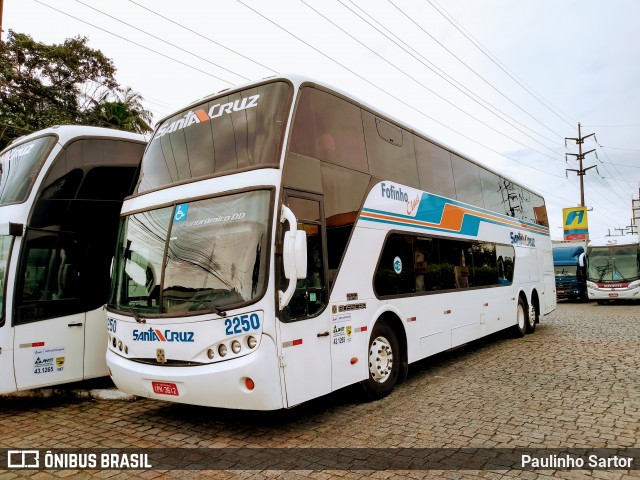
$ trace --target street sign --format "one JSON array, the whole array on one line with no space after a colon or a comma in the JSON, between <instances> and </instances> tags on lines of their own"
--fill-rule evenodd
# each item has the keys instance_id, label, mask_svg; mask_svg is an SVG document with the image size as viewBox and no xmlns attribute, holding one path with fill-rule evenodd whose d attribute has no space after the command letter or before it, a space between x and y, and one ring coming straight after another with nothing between
<instances>
[{"instance_id":1,"label":"street sign","mask_svg":"<svg viewBox=\"0 0 640 480\"><path fill-rule=\"evenodd\" d=\"M588 234L588 230L587 207L572 207L570 208L564 208L563 210L564 240L569 241L576 241L574 240L586 241Z\"/></svg>"}]
</instances>

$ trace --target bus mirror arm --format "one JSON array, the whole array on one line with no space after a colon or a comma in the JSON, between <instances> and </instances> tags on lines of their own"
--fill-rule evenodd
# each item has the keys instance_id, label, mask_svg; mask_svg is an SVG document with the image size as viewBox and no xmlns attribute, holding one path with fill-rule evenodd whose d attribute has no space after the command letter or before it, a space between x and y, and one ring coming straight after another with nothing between
<instances>
[{"instance_id":1,"label":"bus mirror arm","mask_svg":"<svg viewBox=\"0 0 640 480\"><path fill-rule=\"evenodd\" d=\"M0 222L0 235L7 236L16 236L14 237L22 236L24 231L24 225L19 223L7 222Z\"/></svg>"},{"instance_id":2,"label":"bus mirror arm","mask_svg":"<svg viewBox=\"0 0 640 480\"><path fill-rule=\"evenodd\" d=\"M286 291L279 291L279 303L280 309L284 309L291 299L295 291L297 280L306 278L307 270L307 261L306 232L303 230L297 230L297 221L292 211L284 205L282 205L281 222L284 223L285 221L289 223L289 230L285 232L283 246L283 251L282 255L285 279L286 277L289 281Z\"/></svg>"},{"instance_id":3,"label":"bus mirror arm","mask_svg":"<svg viewBox=\"0 0 640 480\"><path fill-rule=\"evenodd\" d=\"M586 267L587 258L585 253L582 253L578 258L578 263L580 267Z\"/></svg>"}]
</instances>

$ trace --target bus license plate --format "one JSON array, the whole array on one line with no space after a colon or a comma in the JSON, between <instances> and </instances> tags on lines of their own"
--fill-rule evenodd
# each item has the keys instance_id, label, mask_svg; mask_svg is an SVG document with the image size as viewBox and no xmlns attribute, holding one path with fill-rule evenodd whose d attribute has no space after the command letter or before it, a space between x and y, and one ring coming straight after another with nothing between
<instances>
[{"instance_id":1,"label":"bus license plate","mask_svg":"<svg viewBox=\"0 0 640 480\"><path fill-rule=\"evenodd\" d=\"M176 384L172 383L164 382L152 382L152 386L154 393L162 395L178 396L179 394Z\"/></svg>"},{"instance_id":2,"label":"bus license plate","mask_svg":"<svg viewBox=\"0 0 640 480\"><path fill-rule=\"evenodd\" d=\"M609 297L612 298L616 298L618 297L618 293L609 293Z\"/></svg>"}]
</instances>

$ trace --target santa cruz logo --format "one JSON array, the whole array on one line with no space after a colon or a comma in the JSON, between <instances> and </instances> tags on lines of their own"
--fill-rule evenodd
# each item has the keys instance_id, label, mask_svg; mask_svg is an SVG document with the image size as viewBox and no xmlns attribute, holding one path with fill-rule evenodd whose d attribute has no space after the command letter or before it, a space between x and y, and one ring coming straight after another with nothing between
<instances>
[{"instance_id":1,"label":"santa cruz logo","mask_svg":"<svg viewBox=\"0 0 640 480\"><path fill-rule=\"evenodd\" d=\"M186 332L172 331L169 329L165 329L163 333L158 329L154 329L150 327L148 330L141 331L136 329L132 332L133 341L156 342L154 341L167 342L194 342L194 332Z\"/></svg>"},{"instance_id":2,"label":"santa cruz logo","mask_svg":"<svg viewBox=\"0 0 640 480\"><path fill-rule=\"evenodd\" d=\"M160 127L155 135L154 140L158 139L165 135L190 126L197 123L206 122L221 116L225 113L229 114L240 111L256 107L260 95L254 95L249 97L222 104L215 104L206 111L203 109L198 109L194 111L190 110L180 119L165 124Z\"/></svg>"},{"instance_id":3,"label":"santa cruz logo","mask_svg":"<svg viewBox=\"0 0 640 480\"><path fill-rule=\"evenodd\" d=\"M510 232L511 244L531 247L535 247L535 238L533 238L521 233L516 233Z\"/></svg>"}]
</instances>

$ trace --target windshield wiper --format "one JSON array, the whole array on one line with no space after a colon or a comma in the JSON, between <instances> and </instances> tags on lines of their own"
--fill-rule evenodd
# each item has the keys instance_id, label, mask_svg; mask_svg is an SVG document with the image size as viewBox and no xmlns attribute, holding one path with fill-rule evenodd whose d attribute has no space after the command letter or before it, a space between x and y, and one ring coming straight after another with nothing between
<instances>
[{"instance_id":1,"label":"windshield wiper","mask_svg":"<svg viewBox=\"0 0 640 480\"><path fill-rule=\"evenodd\" d=\"M197 310L196 306L202 305L206 305L211 312L216 314L222 317L226 317L226 312L221 310L216 306L212 302L212 300L206 299L200 300L193 300L194 305L192 305L187 311L193 311Z\"/></svg>"},{"instance_id":2,"label":"windshield wiper","mask_svg":"<svg viewBox=\"0 0 640 480\"><path fill-rule=\"evenodd\" d=\"M129 311L133 316L137 323L146 323L146 319L143 318L136 312L130 307L124 307L126 311Z\"/></svg>"}]
</instances>

